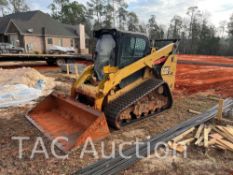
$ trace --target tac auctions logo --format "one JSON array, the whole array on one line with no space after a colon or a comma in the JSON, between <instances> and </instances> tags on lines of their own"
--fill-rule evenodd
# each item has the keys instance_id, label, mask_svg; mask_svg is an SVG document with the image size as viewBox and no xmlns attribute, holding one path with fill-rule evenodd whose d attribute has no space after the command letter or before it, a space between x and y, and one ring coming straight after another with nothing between
<instances>
[{"instance_id":1,"label":"tac auctions logo","mask_svg":"<svg viewBox=\"0 0 233 175\"><path fill-rule=\"evenodd\" d=\"M79 158L83 160L85 156L92 156L96 159L105 159L114 158L119 156L125 159L130 159L135 156L139 159L142 159L148 157L152 154L157 158L161 159L165 159L171 155L175 157L181 154L176 152L174 147L172 152L166 142L161 142L154 144L148 141L143 142L138 139L132 142L123 142L119 144L115 143L114 141L110 143L106 144L105 142L100 142L100 149L97 149L91 138L88 138L80 149L79 154ZM57 159L69 159L69 154L65 154L59 155L61 154L56 153L55 149L56 145L59 141L70 141L65 137L58 137L51 142L50 148L46 147L42 137L37 137L35 141L34 145L29 158L32 159L39 155L43 155L48 160L51 156ZM18 158L21 159L25 158L24 151L25 142L29 141L31 137L12 137L12 141L18 141ZM187 158L187 148L181 155L185 158ZM129 147L134 151L132 152L126 151ZM47 154L49 150L52 154ZM162 154L161 152L162 149Z\"/></svg>"}]
</instances>

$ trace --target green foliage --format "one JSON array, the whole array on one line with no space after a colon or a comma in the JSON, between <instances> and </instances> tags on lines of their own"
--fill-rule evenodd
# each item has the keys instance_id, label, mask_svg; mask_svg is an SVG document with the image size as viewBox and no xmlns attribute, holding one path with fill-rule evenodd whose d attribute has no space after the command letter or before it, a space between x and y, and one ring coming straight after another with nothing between
<instances>
[{"instance_id":1,"label":"green foliage","mask_svg":"<svg viewBox=\"0 0 233 175\"><path fill-rule=\"evenodd\" d=\"M129 4L127 4L123 1L121 1L120 6L117 12L118 21L119 25L119 29L121 30L125 30L125 24L127 20L128 10L127 12L128 5Z\"/></svg>"},{"instance_id":2,"label":"green foliage","mask_svg":"<svg viewBox=\"0 0 233 175\"><path fill-rule=\"evenodd\" d=\"M6 9L8 5L8 1L6 0L0 0L0 7L1 15L4 16L5 14L5 9Z\"/></svg>"},{"instance_id":3,"label":"green foliage","mask_svg":"<svg viewBox=\"0 0 233 175\"><path fill-rule=\"evenodd\" d=\"M233 37L233 13L230 18L230 20L227 26L228 30L228 34L232 37Z\"/></svg>"},{"instance_id":4,"label":"green foliage","mask_svg":"<svg viewBox=\"0 0 233 175\"><path fill-rule=\"evenodd\" d=\"M216 37L215 36L215 28L212 26L208 26L206 20L204 20L202 26L202 28L200 34L200 38L198 44L198 48L197 53L202 54L214 55L214 54L218 53L219 45L220 38Z\"/></svg>"},{"instance_id":5,"label":"green foliage","mask_svg":"<svg viewBox=\"0 0 233 175\"><path fill-rule=\"evenodd\" d=\"M168 31L168 36L171 38L180 38L181 36L181 31L183 27L183 22L181 17L176 15L172 18L172 19L170 23L170 25Z\"/></svg>"},{"instance_id":6,"label":"green foliage","mask_svg":"<svg viewBox=\"0 0 233 175\"><path fill-rule=\"evenodd\" d=\"M0 6L7 6L8 5L8 1L6 0L0 0Z\"/></svg>"},{"instance_id":7,"label":"green foliage","mask_svg":"<svg viewBox=\"0 0 233 175\"><path fill-rule=\"evenodd\" d=\"M52 13L52 17L57 20L62 21L62 17L61 15L63 7L67 5L68 3L69 5L69 0L53 0L53 2L49 5L49 9L50 8Z\"/></svg>"},{"instance_id":8,"label":"green foliage","mask_svg":"<svg viewBox=\"0 0 233 175\"><path fill-rule=\"evenodd\" d=\"M84 5L79 3L75 1L74 2L68 3L63 6L61 10L60 15L61 22L74 25L82 23L83 24L85 24L86 20L85 13L86 13L86 9Z\"/></svg>"},{"instance_id":9,"label":"green foliage","mask_svg":"<svg viewBox=\"0 0 233 175\"><path fill-rule=\"evenodd\" d=\"M139 32L142 33L146 33L146 26L145 26L141 24L139 26Z\"/></svg>"},{"instance_id":10,"label":"green foliage","mask_svg":"<svg viewBox=\"0 0 233 175\"><path fill-rule=\"evenodd\" d=\"M91 37L91 24L89 20L86 7L82 4L79 3L75 1L71 2L68 0L53 0L53 3L48 7L51 9L52 13L52 17L62 23L74 25L80 24L84 24L86 27L86 31Z\"/></svg>"},{"instance_id":11,"label":"green foliage","mask_svg":"<svg viewBox=\"0 0 233 175\"><path fill-rule=\"evenodd\" d=\"M103 12L104 18L105 16L103 23L103 27L107 28L111 28L113 25L114 18L113 13L114 9L112 5L110 4L106 4L108 5L104 6Z\"/></svg>"},{"instance_id":12,"label":"green foliage","mask_svg":"<svg viewBox=\"0 0 233 175\"><path fill-rule=\"evenodd\" d=\"M104 13L104 1L102 0L91 0L87 2L88 15L92 20L93 18L94 22L93 29L98 29L102 28L103 24L102 25L102 20Z\"/></svg>"},{"instance_id":13,"label":"green foliage","mask_svg":"<svg viewBox=\"0 0 233 175\"><path fill-rule=\"evenodd\" d=\"M149 37L151 40L160 39L164 38L164 33L163 29L159 27L156 21L156 19L155 15L151 15L151 17L149 18L147 26L148 28L149 33Z\"/></svg>"},{"instance_id":14,"label":"green foliage","mask_svg":"<svg viewBox=\"0 0 233 175\"><path fill-rule=\"evenodd\" d=\"M19 12L25 12L30 10L30 9L25 0L9 0L8 2L9 4L12 8L12 10L14 13Z\"/></svg>"},{"instance_id":15,"label":"green foliage","mask_svg":"<svg viewBox=\"0 0 233 175\"><path fill-rule=\"evenodd\" d=\"M131 31L136 32L140 30L138 28L139 24L139 20L137 16L134 12L132 12L128 13L128 17L127 15L128 20L127 25L128 23L128 31Z\"/></svg>"}]
</instances>

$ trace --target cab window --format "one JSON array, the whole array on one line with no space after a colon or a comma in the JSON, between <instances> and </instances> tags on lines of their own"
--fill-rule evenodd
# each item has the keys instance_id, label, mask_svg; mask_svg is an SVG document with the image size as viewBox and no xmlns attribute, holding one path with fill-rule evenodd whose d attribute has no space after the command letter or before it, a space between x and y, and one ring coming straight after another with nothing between
<instances>
[{"instance_id":1,"label":"cab window","mask_svg":"<svg viewBox=\"0 0 233 175\"><path fill-rule=\"evenodd\" d=\"M121 55L120 64L122 66L124 66L131 63L140 58L144 56L145 54L146 46L146 42L143 38L139 38L132 36L127 36L123 39L122 46L122 51Z\"/></svg>"}]
</instances>

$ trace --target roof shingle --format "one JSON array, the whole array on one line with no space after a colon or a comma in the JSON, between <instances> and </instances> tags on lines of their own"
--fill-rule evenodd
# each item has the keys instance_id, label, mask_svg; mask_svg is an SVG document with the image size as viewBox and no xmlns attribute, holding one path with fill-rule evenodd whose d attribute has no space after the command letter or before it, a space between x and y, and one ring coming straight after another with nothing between
<instances>
[{"instance_id":1,"label":"roof shingle","mask_svg":"<svg viewBox=\"0 0 233 175\"><path fill-rule=\"evenodd\" d=\"M3 34L5 33L7 26L10 21L14 22L20 30L22 34L30 34L41 35L42 33L42 28L45 27L46 33L46 35L62 36L75 37L80 37L77 33L78 26L69 25L60 23L52 18L51 18L49 14L46 14L40 11L30 11L28 12L23 12L11 14L0 18L0 33ZM32 29L31 33L27 30Z\"/></svg>"}]
</instances>

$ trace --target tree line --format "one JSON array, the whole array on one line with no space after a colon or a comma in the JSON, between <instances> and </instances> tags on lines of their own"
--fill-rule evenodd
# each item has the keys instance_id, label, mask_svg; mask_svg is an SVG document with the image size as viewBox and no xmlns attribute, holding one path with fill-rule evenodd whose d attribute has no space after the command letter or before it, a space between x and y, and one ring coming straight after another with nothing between
<instances>
[{"instance_id":1,"label":"tree line","mask_svg":"<svg viewBox=\"0 0 233 175\"><path fill-rule=\"evenodd\" d=\"M180 53L189 54L223 55L233 55L233 13L228 21L221 21L219 28L210 23L209 18L210 14L199 10L197 6L189 7L184 15L182 16L175 15L167 26L158 23L155 15L151 15L147 22L140 22L140 21L136 13L128 10L128 4L123 0L89 0L85 5L76 1L64 0L54 0L48 7L51 11L51 16L55 19L63 23L75 25L82 23L86 26L86 32L91 36L93 31L102 28L108 28L115 27L120 29L129 31L147 33L150 40L160 39L175 38L181 39L179 50ZM17 12L30 10L29 6L25 0L0 0L0 9L3 15L10 12Z\"/></svg>"}]
</instances>

